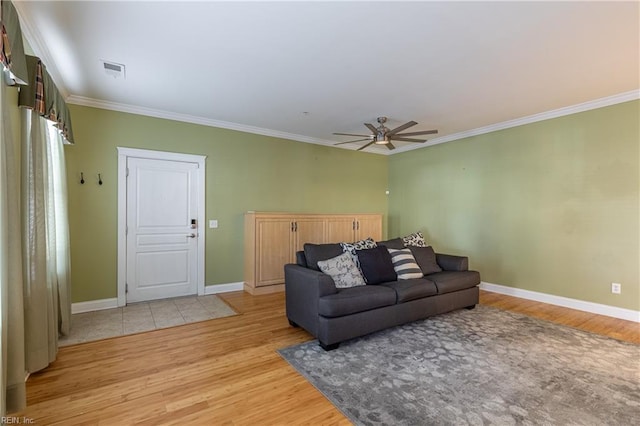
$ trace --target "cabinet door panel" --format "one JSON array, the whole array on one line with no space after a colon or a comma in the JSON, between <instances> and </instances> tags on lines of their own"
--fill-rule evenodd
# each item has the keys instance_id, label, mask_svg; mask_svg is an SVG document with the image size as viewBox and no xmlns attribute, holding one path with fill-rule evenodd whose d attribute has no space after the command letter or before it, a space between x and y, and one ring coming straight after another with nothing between
<instances>
[{"instance_id":1,"label":"cabinet door panel","mask_svg":"<svg viewBox=\"0 0 640 426\"><path fill-rule=\"evenodd\" d=\"M256 225L256 271L257 277L256 282L256 286L262 286L276 284L284 283L284 265L291 262L293 256L292 245L292 221L288 219L268 219L262 220L258 219Z\"/></svg>"},{"instance_id":2,"label":"cabinet door panel","mask_svg":"<svg viewBox=\"0 0 640 426\"><path fill-rule=\"evenodd\" d=\"M326 221L322 218L316 219L296 219L295 223L294 242L294 252L302 250L305 243L310 243L319 244L324 243L325 229L325 225Z\"/></svg>"},{"instance_id":3,"label":"cabinet door panel","mask_svg":"<svg viewBox=\"0 0 640 426\"><path fill-rule=\"evenodd\" d=\"M382 240L382 225L380 216L366 216L357 218L356 235L356 240L361 240L370 237L375 240L378 241Z\"/></svg>"},{"instance_id":4,"label":"cabinet door panel","mask_svg":"<svg viewBox=\"0 0 640 426\"><path fill-rule=\"evenodd\" d=\"M336 218L329 218L327 221L327 234L326 243L353 242L355 233L354 230L354 217L338 217Z\"/></svg>"}]
</instances>

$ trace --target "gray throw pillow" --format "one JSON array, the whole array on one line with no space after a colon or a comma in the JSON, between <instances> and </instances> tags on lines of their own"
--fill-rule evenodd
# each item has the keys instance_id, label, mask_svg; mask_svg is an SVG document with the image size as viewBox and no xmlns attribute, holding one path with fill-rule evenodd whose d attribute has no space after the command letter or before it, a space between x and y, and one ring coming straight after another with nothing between
<instances>
[{"instance_id":1,"label":"gray throw pillow","mask_svg":"<svg viewBox=\"0 0 640 426\"><path fill-rule=\"evenodd\" d=\"M335 284L336 288L347 288L365 285L363 277L352 258L350 253L346 252L333 258L317 262L318 266L322 272L332 277Z\"/></svg>"},{"instance_id":2,"label":"gray throw pillow","mask_svg":"<svg viewBox=\"0 0 640 426\"><path fill-rule=\"evenodd\" d=\"M435 252L431 246L425 247L419 247L411 246L409 247L418 265L422 271L425 275L442 271L441 267L437 263Z\"/></svg>"},{"instance_id":3,"label":"gray throw pillow","mask_svg":"<svg viewBox=\"0 0 640 426\"><path fill-rule=\"evenodd\" d=\"M391 255L393 264L398 280L404 280L409 279L422 278L424 275L418 265L409 248L399 250L389 249L388 250Z\"/></svg>"}]
</instances>

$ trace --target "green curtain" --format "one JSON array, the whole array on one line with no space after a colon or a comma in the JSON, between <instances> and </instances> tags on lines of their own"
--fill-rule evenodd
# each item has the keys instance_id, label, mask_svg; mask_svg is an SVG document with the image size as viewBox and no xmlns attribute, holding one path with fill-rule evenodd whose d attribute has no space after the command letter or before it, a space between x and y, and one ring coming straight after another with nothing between
<instances>
[{"instance_id":1,"label":"green curtain","mask_svg":"<svg viewBox=\"0 0 640 426\"><path fill-rule=\"evenodd\" d=\"M22 35L17 11L11 2L7 0L1 0L1 9L0 28L2 34L0 38L0 53L1 61L10 72L10 77L18 84L27 84L28 79L28 75L24 51Z\"/></svg>"},{"instance_id":2,"label":"green curtain","mask_svg":"<svg viewBox=\"0 0 640 426\"><path fill-rule=\"evenodd\" d=\"M54 122L64 138L70 144L74 143L71 121L71 117L67 105L50 75L46 70L46 67L38 57L26 55L26 60L28 76L28 85L20 87L19 102L19 106L31 109L35 111L42 116Z\"/></svg>"},{"instance_id":3,"label":"green curtain","mask_svg":"<svg viewBox=\"0 0 640 426\"><path fill-rule=\"evenodd\" d=\"M2 417L9 412L21 410L26 406L26 378L27 374L25 354L24 297L22 249L20 171L20 143L19 130L12 126L13 121L9 105L18 110L15 104L17 96L16 88L8 88L0 82L0 114L3 124L0 128L0 297L2 318L0 322L1 329L2 367L0 373L2 384L0 407ZM8 94L12 95L9 99Z\"/></svg>"}]
</instances>

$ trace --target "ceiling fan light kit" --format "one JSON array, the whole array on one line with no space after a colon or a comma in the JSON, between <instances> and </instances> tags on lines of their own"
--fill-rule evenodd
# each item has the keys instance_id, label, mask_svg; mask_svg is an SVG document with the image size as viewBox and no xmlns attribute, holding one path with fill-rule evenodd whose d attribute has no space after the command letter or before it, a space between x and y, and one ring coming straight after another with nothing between
<instances>
[{"instance_id":1,"label":"ceiling fan light kit","mask_svg":"<svg viewBox=\"0 0 640 426\"><path fill-rule=\"evenodd\" d=\"M375 144L381 145L385 145L389 143L390 142L388 138L387 138L383 135L378 134L376 137Z\"/></svg>"},{"instance_id":2,"label":"ceiling fan light kit","mask_svg":"<svg viewBox=\"0 0 640 426\"><path fill-rule=\"evenodd\" d=\"M437 134L438 130L430 130L407 133L399 133L419 123L414 121L410 121L391 130L383 124L387 121L387 117L378 117L377 120L380 126L376 127L368 122L363 124L371 131L371 135L344 133L333 133L334 135L349 136L356 136L364 139L354 140L336 143L333 145L339 145L363 141L369 141L364 145L357 149L362 150L373 144L380 145L384 145L390 150L396 149L391 141L395 140L398 141L416 143L424 143L427 139L420 139L410 138L407 136L414 136L432 134Z\"/></svg>"}]
</instances>

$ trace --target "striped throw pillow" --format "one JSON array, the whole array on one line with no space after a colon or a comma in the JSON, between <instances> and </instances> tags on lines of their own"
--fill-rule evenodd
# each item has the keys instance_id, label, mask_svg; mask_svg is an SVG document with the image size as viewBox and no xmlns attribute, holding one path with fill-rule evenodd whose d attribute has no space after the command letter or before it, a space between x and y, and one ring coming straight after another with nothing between
<instances>
[{"instance_id":1,"label":"striped throw pillow","mask_svg":"<svg viewBox=\"0 0 640 426\"><path fill-rule=\"evenodd\" d=\"M392 258L393 266L399 280L405 280L409 279L422 278L424 274L423 274L409 248L403 249L388 249L389 252Z\"/></svg>"}]
</instances>

